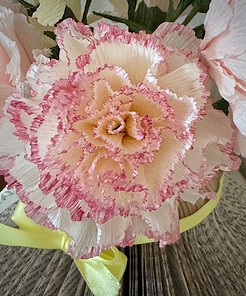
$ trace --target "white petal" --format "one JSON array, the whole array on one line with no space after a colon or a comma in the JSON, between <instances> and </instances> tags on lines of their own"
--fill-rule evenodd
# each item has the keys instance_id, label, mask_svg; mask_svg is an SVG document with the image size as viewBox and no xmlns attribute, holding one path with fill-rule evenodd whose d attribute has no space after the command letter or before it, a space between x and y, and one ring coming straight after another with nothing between
<instances>
[{"instance_id":1,"label":"white petal","mask_svg":"<svg viewBox=\"0 0 246 296\"><path fill-rule=\"evenodd\" d=\"M242 135L241 135L239 131L237 131L235 139L235 148L234 146L235 153L240 154L244 157L246 157L246 137Z\"/></svg>"},{"instance_id":2,"label":"white petal","mask_svg":"<svg viewBox=\"0 0 246 296\"><path fill-rule=\"evenodd\" d=\"M29 193L34 191L38 188L38 184L39 178L40 177L38 169L36 165L32 163L25 159L24 154L23 152L22 154L15 159L15 165L9 170L9 174L19 182L23 187L25 192Z\"/></svg>"},{"instance_id":3,"label":"white petal","mask_svg":"<svg viewBox=\"0 0 246 296\"><path fill-rule=\"evenodd\" d=\"M56 209L52 209L48 211L47 215L50 220L56 229L60 229L64 231L73 239L71 243L70 249L71 253L74 258L80 258L81 256L86 257L90 257L93 249L97 249L97 240L98 232L96 224L93 220L89 219L85 219L82 221L72 221L69 213L67 209L63 208Z\"/></svg>"},{"instance_id":4,"label":"white petal","mask_svg":"<svg viewBox=\"0 0 246 296\"><path fill-rule=\"evenodd\" d=\"M218 143L222 145L226 145L228 141L232 140L233 130L231 126L230 121L226 115L222 111L214 110L209 101L206 106L206 111L207 115L195 125L196 130L195 137L195 141L193 145L193 150L188 151L184 159L185 164L194 171L198 172L202 166L201 164L202 160L202 150L208 146L213 143ZM227 161L227 155L224 160Z\"/></svg>"},{"instance_id":5,"label":"white petal","mask_svg":"<svg viewBox=\"0 0 246 296\"><path fill-rule=\"evenodd\" d=\"M193 204L194 206L195 204L200 198L204 198L202 199L206 198L197 191L198 190L192 189L186 189L188 190L184 190L184 192L180 194L180 198L183 200Z\"/></svg>"},{"instance_id":6,"label":"white petal","mask_svg":"<svg viewBox=\"0 0 246 296\"><path fill-rule=\"evenodd\" d=\"M98 225L100 235L98 239L98 243L101 245L106 246L118 245L123 241L125 237L125 233L129 226L131 222L131 217L126 217L116 216L101 225Z\"/></svg>"},{"instance_id":7,"label":"white petal","mask_svg":"<svg viewBox=\"0 0 246 296\"><path fill-rule=\"evenodd\" d=\"M200 80L202 73L201 71L195 63L189 63L182 66L158 79L159 86L163 89L169 89L180 97L185 96L189 96L194 97L197 105L198 109L205 104L205 88Z\"/></svg>"},{"instance_id":8,"label":"white petal","mask_svg":"<svg viewBox=\"0 0 246 296\"><path fill-rule=\"evenodd\" d=\"M147 212L142 212L142 216L146 221L150 228L152 234L150 238L157 238L160 240L160 244L163 245L173 242L177 240L179 236L179 218L177 208L177 202L174 197L171 199L167 199L160 207L160 208L154 211Z\"/></svg>"},{"instance_id":9,"label":"white petal","mask_svg":"<svg viewBox=\"0 0 246 296\"><path fill-rule=\"evenodd\" d=\"M240 132L243 136L246 136L246 96L242 96L244 95L241 96L236 98L234 98L235 100L234 102L230 104L232 109L233 115L233 120ZM241 97L245 100L240 100Z\"/></svg>"},{"instance_id":10,"label":"white petal","mask_svg":"<svg viewBox=\"0 0 246 296\"><path fill-rule=\"evenodd\" d=\"M204 25L206 33L205 37L201 44L201 47L203 50L209 41L220 34L224 31L225 31L232 17L232 11L229 4L228 5L228 1L222 0L215 0L217 1L212 0L210 4L204 23Z\"/></svg>"},{"instance_id":11,"label":"white petal","mask_svg":"<svg viewBox=\"0 0 246 296\"><path fill-rule=\"evenodd\" d=\"M131 44L127 44L112 42L111 43L105 42L100 43L92 52L90 56L91 60L90 64L85 67L85 72L93 72L102 67L106 64L115 66L115 65L119 66L124 69L127 73L130 79L133 84L138 83L143 81L148 69L153 65L161 61L161 57L157 55L156 51L150 47L146 47L143 45L138 44L133 39ZM138 65L137 67L134 65Z\"/></svg>"},{"instance_id":12,"label":"white petal","mask_svg":"<svg viewBox=\"0 0 246 296\"><path fill-rule=\"evenodd\" d=\"M176 138L172 132L167 130L163 132L163 141L159 150L155 157L154 161L149 164L145 164L139 167L139 174L138 178L140 183L144 184L145 187L148 188L148 198L154 201L158 199L159 191L167 189L168 184L167 179L175 165L179 161L179 157L183 156L185 152L191 146L191 141L181 141Z\"/></svg>"},{"instance_id":13,"label":"white petal","mask_svg":"<svg viewBox=\"0 0 246 296\"><path fill-rule=\"evenodd\" d=\"M14 135L15 130L16 132L14 125L8 121L4 116L0 120L0 125L1 129L0 140L1 145L0 146L0 151L1 155L8 156L10 157L13 156L19 155L24 149L24 143L21 141L15 136Z\"/></svg>"},{"instance_id":14,"label":"white petal","mask_svg":"<svg viewBox=\"0 0 246 296\"><path fill-rule=\"evenodd\" d=\"M7 65L6 69L3 68L4 73L6 73L10 75L10 76L9 80L12 81L12 84L15 85L18 79L19 81L21 74L21 59L20 55L19 50L15 41L12 40L7 36L0 32L0 44L8 55L9 57L9 62ZM6 79L5 82L1 76L1 81L6 83ZM3 55L2 58L3 60Z\"/></svg>"},{"instance_id":15,"label":"white petal","mask_svg":"<svg viewBox=\"0 0 246 296\"><path fill-rule=\"evenodd\" d=\"M195 36L195 32L191 29L188 27L179 24L173 23L164 22L152 33L160 37L163 45L166 46L176 49L180 49L181 50L186 49L190 49L195 55L199 49L200 40Z\"/></svg>"}]
</instances>

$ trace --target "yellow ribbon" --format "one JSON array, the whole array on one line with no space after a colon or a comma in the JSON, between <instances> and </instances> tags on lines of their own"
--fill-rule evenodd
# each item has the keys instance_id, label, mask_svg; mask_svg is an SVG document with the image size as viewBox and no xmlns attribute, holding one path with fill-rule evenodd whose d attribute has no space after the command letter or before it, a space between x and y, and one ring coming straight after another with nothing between
<instances>
[{"instance_id":1,"label":"yellow ribbon","mask_svg":"<svg viewBox=\"0 0 246 296\"><path fill-rule=\"evenodd\" d=\"M20 229L10 227L0 223L0 244L12 246L20 246L45 249L59 249L66 252L68 249L71 239L66 233L59 230L52 230L37 224L31 219L27 217L24 211L25 205L19 201L11 218ZM114 296L118 295L120 287L120 282L125 270L127 262L127 257L115 247L113 247L109 250L103 251L100 255L86 260L84 259L75 259L74 261L80 272L94 295L99 296Z\"/></svg>"},{"instance_id":2,"label":"yellow ribbon","mask_svg":"<svg viewBox=\"0 0 246 296\"><path fill-rule=\"evenodd\" d=\"M59 230L52 230L39 225L25 215L24 209L25 205L19 202L11 218L19 227L19 229L0 224L0 244L12 246L20 246L36 248L51 249L59 249L67 252L71 239L67 234ZM95 296L114 296L118 295L120 287L120 281L125 271L127 260L126 256L115 247L113 247L109 250L103 251L100 255L86 260L82 259L75 259L74 261L84 279ZM215 199L208 201L205 205L192 215L182 219L180 219L180 232L183 232L194 227L202 221L209 215L219 202L222 193L223 175L220 181L220 186ZM134 244L139 244L153 242L153 240L143 236L138 236Z\"/></svg>"}]
</instances>

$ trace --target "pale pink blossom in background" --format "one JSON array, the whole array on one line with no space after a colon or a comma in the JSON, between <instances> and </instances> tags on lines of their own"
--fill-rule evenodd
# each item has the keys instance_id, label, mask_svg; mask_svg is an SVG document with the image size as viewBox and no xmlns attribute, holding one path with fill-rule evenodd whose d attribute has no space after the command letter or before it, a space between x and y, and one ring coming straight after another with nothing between
<instances>
[{"instance_id":1,"label":"pale pink blossom in background","mask_svg":"<svg viewBox=\"0 0 246 296\"><path fill-rule=\"evenodd\" d=\"M19 196L26 205L27 215L44 226L65 231L72 238L69 252L75 257L91 257L114 245L123 246L132 245L137 235L141 234L160 242L161 246L175 242L179 237L178 198L194 202L206 193L204 187L218 170L230 170L238 168L240 161L232 152L234 133L229 120L223 113L212 108L208 92L204 85L207 74L206 69L199 62L196 39L192 30L182 25L163 23L152 36L145 33L134 34L103 22L96 26L93 33L87 26L68 19L57 25L56 31L60 54L60 60L40 60L32 65L26 76L30 91L15 93L6 102L5 115L1 120L0 172L4 173L10 187L15 186ZM177 43L176 35L180 37Z\"/></svg>"},{"instance_id":2,"label":"pale pink blossom in background","mask_svg":"<svg viewBox=\"0 0 246 296\"><path fill-rule=\"evenodd\" d=\"M241 139L246 136L246 51L246 0L212 0L210 6L209 10L206 16L204 25L206 34L204 39L201 43L202 55L209 68L209 72L216 83L221 96L229 102L232 109L233 116L233 120L238 129L241 134L240 138L240 142L238 145L240 154L246 157L246 141Z\"/></svg>"},{"instance_id":3,"label":"pale pink blossom in background","mask_svg":"<svg viewBox=\"0 0 246 296\"><path fill-rule=\"evenodd\" d=\"M28 23L25 15L19 13L15 13L4 6L0 6L0 66L1 70L0 77L0 116L2 116L2 109L6 98L14 91L17 84L25 78L28 68L34 61L32 51L35 49L42 49L44 45L38 32ZM17 8L19 12L19 6L8 6L13 9Z\"/></svg>"},{"instance_id":4,"label":"pale pink blossom in background","mask_svg":"<svg viewBox=\"0 0 246 296\"><path fill-rule=\"evenodd\" d=\"M3 6L10 9L15 13L21 13L27 15L27 11L26 10L22 4L20 4L18 0L0 0L0 6Z\"/></svg>"}]
</instances>

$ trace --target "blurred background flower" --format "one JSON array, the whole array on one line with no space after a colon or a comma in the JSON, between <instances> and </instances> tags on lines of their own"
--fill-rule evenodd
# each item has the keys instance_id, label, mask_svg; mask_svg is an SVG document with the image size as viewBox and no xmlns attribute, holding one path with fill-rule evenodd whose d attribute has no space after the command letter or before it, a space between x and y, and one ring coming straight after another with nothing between
<instances>
[{"instance_id":1,"label":"blurred background flower","mask_svg":"<svg viewBox=\"0 0 246 296\"><path fill-rule=\"evenodd\" d=\"M242 139L246 136L246 116L245 112L246 108L246 42L243 41L246 40L246 1L242 0L233 0L229 2L223 0L211 1L209 10L206 16L204 25L205 29L205 36L201 43L202 55L209 68L209 72L211 76L215 81L219 91L222 97L229 102L232 112L233 120L241 135L238 138L238 151L244 156L246 156L246 139Z\"/></svg>"},{"instance_id":2,"label":"blurred background flower","mask_svg":"<svg viewBox=\"0 0 246 296\"><path fill-rule=\"evenodd\" d=\"M0 64L1 68L0 79L0 116L2 115L5 99L15 90L19 82L24 80L29 67L35 60L32 51L35 49L43 49L45 46L43 39L40 32L36 31L35 28L28 23L26 15L20 13L16 13L2 5L0 7ZM18 4L6 5L17 11L21 11Z\"/></svg>"}]
</instances>

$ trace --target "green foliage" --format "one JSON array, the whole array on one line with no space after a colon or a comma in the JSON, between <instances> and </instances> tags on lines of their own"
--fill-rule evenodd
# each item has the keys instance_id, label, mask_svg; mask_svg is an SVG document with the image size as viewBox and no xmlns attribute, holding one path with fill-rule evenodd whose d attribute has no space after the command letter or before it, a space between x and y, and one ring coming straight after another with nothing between
<instances>
[{"instance_id":1,"label":"green foliage","mask_svg":"<svg viewBox=\"0 0 246 296\"><path fill-rule=\"evenodd\" d=\"M52 31L44 31L44 35L45 35L54 40L56 40L56 36L54 32Z\"/></svg>"},{"instance_id":2,"label":"green foliage","mask_svg":"<svg viewBox=\"0 0 246 296\"><path fill-rule=\"evenodd\" d=\"M137 11L136 11L132 20L135 22L144 26L151 32L153 32L160 24L164 22L167 14L160 10L160 8L156 7L152 7L148 8L143 0L139 5Z\"/></svg>"},{"instance_id":3,"label":"green foliage","mask_svg":"<svg viewBox=\"0 0 246 296\"><path fill-rule=\"evenodd\" d=\"M59 56L60 48L59 49L58 45L55 46L51 48L50 47L51 53L51 54L50 58L53 59L59 60Z\"/></svg>"},{"instance_id":4,"label":"green foliage","mask_svg":"<svg viewBox=\"0 0 246 296\"><path fill-rule=\"evenodd\" d=\"M63 19L59 20L58 24L59 23L64 20L68 18L72 18L73 19L77 22L79 21L76 17L72 10L67 6L66 7L62 18Z\"/></svg>"},{"instance_id":5,"label":"green foliage","mask_svg":"<svg viewBox=\"0 0 246 296\"><path fill-rule=\"evenodd\" d=\"M129 19L133 19L135 14L136 4L137 4L137 0L127 0L128 4L128 17Z\"/></svg>"},{"instance_id":6,"label":"green foliage","mask_svg":"<svg viewBox=\"0 0 246 296\"><path fill-rule=\"evenodd\" d=\"M194 0L181 0L176 9L176 10L174 9L173 2L174 1L170 0L169 7L166 18L166 21L170 22L174 22L183 12L186 8L194 2Z\"/></svg>"},{"instance_id":7,"label":"green foliage","mask_svg":"<svg viewBox=\"0 0 246 296\"><path fill-rule=\"evenodd\" d=\"M205 32L204 26L203 24L199 26L198 26L193 29L195 32L197 38L202 39L204 38Z\"/></svg>"},{"instance_id":8,"label":"green foliage","mask_svg":"<svg viewBox=\"0 0 246 296\"><path fill-rule=\"evenodd\" d=\"M138 7L137 11L135 11L136 5L136 1L134 0L128 0L129 7L128 11L128 15L129 19L125 19L120 17L110 15L96 12L92 12L96 15L104 17L113 21L114 21L126 24L129 28L130 31L138 33L140 30L144 30L148 33L152 33L161 23L165 21L165 16L167 15L158 8L159 7L154 7L148 8L143 0Z\"/></svg>"},{"instance_id":9,"label":"green foliage","mask_svg":"<svg viewBox=\"0 0 246 296\"><path fill-rule=\"evenodd\" d=\"M101 16L114 21L126 24L129 28L129 30L135 32L139 32L139 30L144 30L148 33L152 33L159 25L165 21L173 22L191 5L193 5L192 10L184 21L183 24L187 25L195 15L199 12L207 12L211 0L181 0L176 9L174 9L173 0L170 0L169 7L167 13L163 12L159 7L147 7L144 1L141 1L136 12L136 0L127 0L129 8L128 9L128 20L123 18L101 13L94 12L94 14ZM199 39L203 36L204 32L201 28L197 28L196 33Z\"/></svg>"},{"instance_id":10,"label":"green foliage","mask_svg":"<svg viewBox=\"0 0 246 296\"><path fill-rule=\"evenodd\" d=\"M153 33L149 29L131 20L128 20L123 18L110 15L96 12L93 11L94 14L100 16L104 17L113 21L123 23L127 25L133 32L140 32L138 31L143 30L146 31L148 33Z\"/></svg>"},{"instance_id":11,"label":"green foliage","mask_svg":"<svg viewBox=\"0 0 246 296\"><path fill-rule=\"evenodd\" d=\"M214 108L214 109L221 110L222 110L227 116L229 112L228 110L229 104L226 100L222 98L223 99L221 99L217 101L212 104Z\"/></svg>"},{"instance_id":12,"label":"green foliage","mask_svg":"<svg viewBox=\"0 0 246 296\"><path fill-rule=\"evenodd\" d=\"M199 12L204 13L206 13L208 11L210 2L212 1L210 0L193 0L193 5L199 7Z\"/></svg>"}]
</instances>

